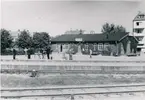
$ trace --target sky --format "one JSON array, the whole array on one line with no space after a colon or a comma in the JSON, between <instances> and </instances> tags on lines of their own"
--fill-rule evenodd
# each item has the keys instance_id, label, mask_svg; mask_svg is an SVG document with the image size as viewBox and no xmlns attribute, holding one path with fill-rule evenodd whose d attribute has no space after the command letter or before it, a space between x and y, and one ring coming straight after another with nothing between
<instances>
[{"instance_id":1,"label":"sky","mask_svg":"<svg viewBox=\"0 0 145 100\"><path fill-rule=\"evenodd\" d=\"M134 18L138 13L140 11L144 13L145 11L145 0L123 0L121 1L117 0L109 1L111 0L99 1L92 1L88 0L84 1L83 0L79 1L73 1L69 0L61 1L60 0L56 1L50 1L46 0L44 1L36 0L38 1L32 0L25 0L27 1L19 0L21 1L5 0L7 1L2 0L1 5L1 27L12 31L23 30L25 29L30 31L31 32L47 32L52 36L61 35L59 34L64 34L65 31L70 30L81 29L86 30L86 33L93 30L97 33L101 33L101 29L103 24L107 22L109 23L113 23L117 25L121 25L125 27L128 32L132 32L132 21Z\"/></svg>"}]
</instances>

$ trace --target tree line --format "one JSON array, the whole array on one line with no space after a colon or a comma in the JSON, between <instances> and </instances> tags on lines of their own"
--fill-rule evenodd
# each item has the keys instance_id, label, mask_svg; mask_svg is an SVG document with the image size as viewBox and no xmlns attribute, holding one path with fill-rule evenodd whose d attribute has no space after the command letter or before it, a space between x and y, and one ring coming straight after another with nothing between
<instances>
[{"instance_id":1,"label":"tree line","mask_svg":"<svg viewBox=\"0 0 145 100\"><path fill-rule=\"evenodd\" d=\"M48 33L46 32L34 32L33 36L30 35L29 31L25 30L21 31L16 41L13 40L12 36L9 31L5 29L1 29L1 33L0 31L1 37L1 53L3 53L6 49L7 48L12 48L16 46L16 47L24 49L27 48L32 48L36 49L40 48L44 48L50 45L50 37ZM106 36L108 36L112 34L117 35L121 34L122 33L126 32L126 30L123 26L119 25L112 24L106 23L102 26L102 34L106 34ZM127 42L130 39L126 38L122 41L121 41L123 45L124 49L125 53L126 52L126 48ZM136 47L136 44L135 45Z\"/></svg>"},{"instance_id":2,"label":"tree line","mask_svg":"<svg viewBox=\"0 0 145 100\"><path fill-rule=\"evenodd\" d=\"M14 41L14 39L11 34L10 31L9 31L5 29L1 29L0 31L1 37L1 54L3 54L6 50L8 48L20 48L24 49L27 48L25 49L31 48L35 49L44 48L44 49L49 46L50 42L50 37L48 33L46 32L34 32L33 36L30 35L32 34L28 33L30 32L26 30L20 31L20 34L18 34L18 38Z\"/></svg>"}]
</instances>

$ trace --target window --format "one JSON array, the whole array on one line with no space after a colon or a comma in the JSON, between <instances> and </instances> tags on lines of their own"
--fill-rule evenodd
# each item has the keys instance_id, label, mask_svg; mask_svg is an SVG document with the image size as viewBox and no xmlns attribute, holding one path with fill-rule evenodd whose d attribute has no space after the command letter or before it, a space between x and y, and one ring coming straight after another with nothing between
<instances>
[{"instance_id":1,"label":"window","mask_svg":"<svg viewBox=\"0 0 145 100\"><path fill-rule=\"evenodd\" d=\"M88 51L88 44L85 45L85 50Z\"/></svg>"},{"instance_id":2,"label":"window","mask_svg":"<svg viewBox=\"0 0 145 100\"><path fill-rule=\"evenodd\" d=\"M103 50L103 43L99 43L98 46L98 50L101 51Z\"/></svg>"},{"instance_id":3,"label":"window","mask_svg":"<svg viewBox=\"0 0 145 100\"><path fill-rule=\"evenodd\" d=\"M96 51L97 45L98 44L95 44L93 45L94 51Z\"/></svg>"},{"instance_id":4,"label":"window","mask_svg":"<svg viewBox=\"0 0 145 100\"><path fill-rule=\"evenodd\" d=\"M104 46L104 50L108 50L109 44L110 43L105 43Z\"/></svg>"},{"instance_id":5,"label":"window","mask_svg":"<svg viewBox=\"0 0 145 100\"><path fill-rule=\"evenodd\" d=\"M139 29L138 28L137 33L141 33Z\"/></svg>"},{"instance_id":6,"label":"window","mask_svg":"<svg viewBox=\"0 0 145 100\"><path fill-rule=\"evenodd\" d=\"M144 18L144 15L140 15L140 18Z\"/></svg>"},{"instance_id":7,"label":"window","mask_svg":"<svg viewBox=\"0 0 145 100\"><path fill-rule=\"evenodd\" d=\"M136 22L136 25L139 26L139 22Z\"/></svg>"},{"instance_id":8,"label":"window","mask_svg":"<svg viewBox=\"0 0 145 100\"><path fill-rule=\"evenodd\" d=\"M64 48L67 49L68 49L68 44L65 44Z\"/></svg>"},{"instance_id":9,"label":"window","mask_svg":"<svg viewBox=\"0 0 145 100\"><path fill-rule=\"evenodd\" d=\"M142 22L136 22L137 27L138 26L142 24Z\"/></svg>"},{"instance_id":10,"label":"window","mask_svg":"<svg viewBox=\"0 0 145 100\"><path fill-rule=\"evenodd\" d=\"M143 39L143 37L137 37L138 41L142 41Z\"/></svg>"},{"instance_id":11,"label":"window","mask_svg":"<svg viewBox=\"0 0 145 100\"><path fill-rule=\"evenodd\" d=\"M142 33L144 29L134 29L134 32L138 33Z\"/></svg>"},{"instance_id":12,"label":"window","mask_svg":"<svg viewBox=\"0 0 145 100\"><path fill-rule=\"evenodd\" d=\"M140 15L136 18L144 18L145 16L145 15Z\"/></svg>"}]
</instances>

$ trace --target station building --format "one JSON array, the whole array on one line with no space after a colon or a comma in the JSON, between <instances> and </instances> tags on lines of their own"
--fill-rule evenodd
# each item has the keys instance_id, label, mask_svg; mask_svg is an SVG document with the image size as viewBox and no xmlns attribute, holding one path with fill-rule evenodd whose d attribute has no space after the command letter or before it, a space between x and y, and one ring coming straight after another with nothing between
<instances>
[{"instance_id":1,"label":"station building","mask_svg":"<svg viewBox=\"0 0 145 100\"><path fill-rule=\"evenodd\" d=\"M137 41L134 37L130 36L129 37L129 33L117 33L117 35L113 34L109 34L109 35L101 33L99 34L96 33L92 34L82 34L82 33L78 31L76 33L73 31L69 31L71 32L67 32L67 34L63 34L54 38L52 38L51 42L53 46L53 51L60 52L64 52L69 53L71 50L71 53L78 54L76 53L83 54L90 54L90 49L94 55L100 54L105 55L124 55L134 52L132 53L136 53Z\"/></svg>"},{"instance_id":2,"label":"station building","mask_svg":"<svg viewBox=\"0 0 145 100\"><path fill-rule=\"evenodd\" d=\"M109 35L101 33L82 34L82 32L77 30L75 31L76 30L67 31L66 33L59 36L57 36L51 40L51 41L53 45L54 51L61 52L67 52L70 50L72 50L74 54L79 52L80 53L85 54L89 54L90 52L90 50L92 50L94 54L100 53L106 55L127 55L133 53L137 54L135 53L141 54L139 53L144 52L145 54L145 14L143 13L138 13L133 20L133 32L129 34L130 33L123 33L109 34Z\"/></svg>"}]
</instances>

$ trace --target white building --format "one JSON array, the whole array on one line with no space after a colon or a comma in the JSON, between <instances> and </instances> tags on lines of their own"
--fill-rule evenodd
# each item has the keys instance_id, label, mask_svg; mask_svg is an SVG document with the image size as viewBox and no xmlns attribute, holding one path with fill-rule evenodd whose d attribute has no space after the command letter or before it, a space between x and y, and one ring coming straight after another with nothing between
<instances>
[{"instance_id":1,"label":"white building","mask_svg":"<svg viewBox=\"0 0 145 100\"><path fill-rule=\"evenodd\" d=\"M145 14L144 13L140 13L134 18L133 23L133 36L135 36L138 41L137 50L137 51L141 52L145 52Z\"/></svg>"}]
</instances>

